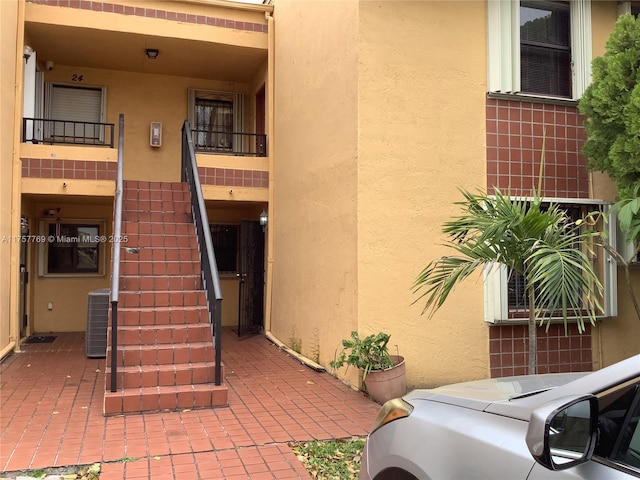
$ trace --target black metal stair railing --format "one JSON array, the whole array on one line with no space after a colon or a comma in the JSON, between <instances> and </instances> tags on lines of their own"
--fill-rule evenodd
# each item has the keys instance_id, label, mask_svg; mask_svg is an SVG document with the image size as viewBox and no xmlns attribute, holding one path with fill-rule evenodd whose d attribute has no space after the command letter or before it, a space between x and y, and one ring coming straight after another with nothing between
<instances>
[{"instance_id":1,"label":"black metal stair railing","mask_svg":"<svg viewBox=\"0 0 640 480\"><path fill-rule=\"evenodd\" d=\"M113 248L112 258L111 297L111 367L110 388L111 392L116 392L117 368L117 350L118 342L117 338L118 328L118 307L119 287L120 253L121 248L119 243L115 242L111 244ZM120 113L119 118L118 153L117 160L117 174L115 196L113 238L117 239L121 238L122 215L123 190L123 164L124 142L124 114Z\"/></svg>"},{"instance_id":2,"label":"black metal stair railing","mask_svg":"<svg viewBox=\"0 0 640 480\"><path fill-rule=\"evenodd\" d=\"M220 282L206 209L198 171L193 140L188 120L185 120L182 130L182 153L181 180L188 184L190 193L192 210L200 252L202 278L208 304L209 317L214 341L215 357L215 385L221 385L221 326L222 298Z\"/></svg>"}]
</instances>

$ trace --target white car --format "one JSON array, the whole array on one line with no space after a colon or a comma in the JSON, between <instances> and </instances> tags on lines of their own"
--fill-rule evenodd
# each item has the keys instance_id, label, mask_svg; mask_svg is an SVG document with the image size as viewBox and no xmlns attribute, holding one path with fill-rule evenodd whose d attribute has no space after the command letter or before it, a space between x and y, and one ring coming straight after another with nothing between
<instances>
[{"instance_id":1,"label":"white car","mask_svg":"<svg viewBox=\"0 0 640 480\"><path fill-rule=\"evenodd\" d=\"M587 374L570 373L512 377L468 382L432 389L418 389L401 398L388 401L381 409L366 442L360 473L360 480L416 480L487 479L530 480L553 479L627 480L640 477L640 354L601 370Z\"/></svg>"}]
</instances>

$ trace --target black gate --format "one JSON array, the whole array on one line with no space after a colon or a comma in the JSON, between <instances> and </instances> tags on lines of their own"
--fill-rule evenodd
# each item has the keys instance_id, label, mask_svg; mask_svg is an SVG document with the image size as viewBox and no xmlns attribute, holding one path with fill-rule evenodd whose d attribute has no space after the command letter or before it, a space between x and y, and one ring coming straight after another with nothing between
<instances>
[{"instance_id":1,"label":"black gate","mask_svg":"<svg viewBox=\"0 0 640 480\"><path fill-rule=\"evenodd\" d=\"M242 220L240 227L240 261L238 273L239 281L239 301L238 336L259 332L263 326L264 298L264 232L259 222Z\"/></svg>"}]
</instances>

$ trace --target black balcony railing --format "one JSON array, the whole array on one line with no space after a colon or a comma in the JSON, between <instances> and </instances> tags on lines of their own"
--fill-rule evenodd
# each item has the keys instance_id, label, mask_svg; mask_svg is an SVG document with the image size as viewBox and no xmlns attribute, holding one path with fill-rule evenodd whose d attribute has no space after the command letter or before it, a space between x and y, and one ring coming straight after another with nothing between
<instances>
[{"instance_id":1,"label":"black balcony railing","mask_svg":"<svg viewBox=\"0 0 640 480\"><path fill-rule=\"evenodd\" d=\"M22 143L30 143L83 145L104 146L114 148L114 124L109 123L83 122L67 120L42 119L34 118L23 118L22 139Z\"/></svg>"},{"instance_id":2,"label":"black balcony railing","mask_svg":"<svg viewBox=\"0 0 640 480\"><path fill-rule=\"evenodd\" d=\"M191 130L194 148L197 152L201 152L243 156L256 156L263 157L267 155L266 134L244 133L204 130Z\"/></svg>"}]
</instances>

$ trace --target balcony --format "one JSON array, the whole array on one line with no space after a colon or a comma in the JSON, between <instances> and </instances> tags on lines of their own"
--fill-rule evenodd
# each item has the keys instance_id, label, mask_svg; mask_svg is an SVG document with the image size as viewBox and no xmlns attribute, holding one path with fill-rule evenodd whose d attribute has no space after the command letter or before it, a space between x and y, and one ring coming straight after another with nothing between
<instances>
[{"instance_id":1,"label":"balcony","mask_svg":"<svg viewBox=\"0 0 640 480\"><path fill-rule=\"evenodd\" d=\"M267 156L266 134L245 133L221 131L199 130L193 130L192 135L194 146L197 153L208 153L238 156L250 156L263 157Z\"/></svg>"},{"instance_id":2,"label":"balcony","mask_svg":"<svg viewBox=\"0 0 640 480\"><path fill-rule=\"evenodd\" d=\"M22 143L45 144L81 145L102 146L110 148L114 148L114 124L110 123L82 122L78 121L32 118L23 118L22 133Z\"/></svg>"}]
</instances>

